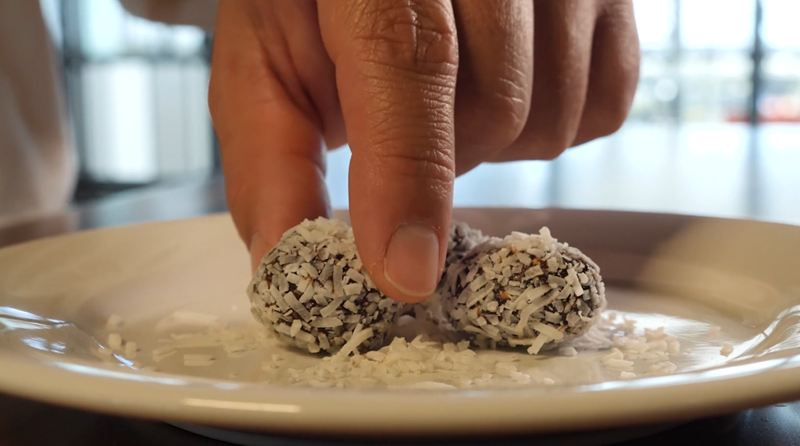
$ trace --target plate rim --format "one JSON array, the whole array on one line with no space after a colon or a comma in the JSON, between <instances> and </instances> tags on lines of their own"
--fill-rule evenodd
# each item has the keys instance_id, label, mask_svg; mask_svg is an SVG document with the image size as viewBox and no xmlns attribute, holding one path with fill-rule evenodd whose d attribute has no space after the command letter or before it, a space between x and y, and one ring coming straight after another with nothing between
<instances>
[{"instance_id":1,"label":"plate rim","mask_svg":"<svg viewBox=\"0 0 800 446\"><path fill-rule=\"evenodd\" d=\"M155 400L145 401L135 396L141 386L159 385L156 380L165 376L143 371L122 371L131 377L148 378L119 387L120 379L92 375L58 367L58 361L44 361L12 351L12 354L0 354L0 392L53 404L130 417L233 428L266 429L287 432L353 433L353 425L347 425L347 418L331 419L329 412L315 408L314 400L327 400L326 404L343 404L351 410L349 419L371 419L371 424L357 426L360 433L406 435L460 433L541 433L573 430L577 423L582 430L666 421L680 421L695 417L721 415L758 406L800 399L800 380L790 378L800 376L800 354L748 364L733 364L717 369L575 387L578 391L556 392L557 386L548 391L550 401L558 403L561 412L535 406L536 396L541 396L543 389L524 389L480 391L459 391L450 395L438 392L342 391L338 389L307 389L298 403L298 390L262 384L237 383L235 387L248 387L248 398L242 398L243 393L217 388L209 392L208 382L232 384L226 381L171 375L169 379L187 382L186 386L165 386ZM163 226L224 219L230 220L227 212L192 218L101 228L31 241L2 248L0 254L67 237L87 237L92 233L125 231L150 226ZM624 404L618 404L616 411L600 414L575 409L564 419L564 408L578 399L606 398L608 390L623 396ZM712 219L798 227L781 223L713 217L621 211L547 209L556 212L632 214L676 217L687 222ZM456 415L437 421L420 419L419 405L435 404ZM709 396L708 386L721 387L710 393L712 397L701 400L692 396L697 386L706 387L704 395ZM394 398L393 404L377 417L374 407L390 395ZM80 392L88 383L104 388L108 393L87 395ZM499 414L488 421L477 416L488 404ZM468 210L523 210L529 212L545 209L495 208L461 208ZM655 398L663 403L657 411L652 404L641 404ZM737 395L724 394L725 387L738 387ZM398 423L397 419L416 420L414 425ZM27 378L35 375L41 378L34 382ZM106 370L96 364L90 364L97 370ZM786 382L797 382L791 388ZM11 351L3 347L0 352Z\"/></svg>"},{"instance_id":2,"label":"plate rim","mask_svg":"<svg viewBox=\"0 0 800 446\"><path fill-rule=\"evenodd\" d=\"M302 392L271 385L248 383L234 384L251 392L231 392L232 383L205 378L164 376L145 371L121 372L134 379L126 383L126 391L120 392L120 379L59 369L55 362L32 364L27 356L23 361L8 361L7 355L0 355L0 392L52 404L103 413L143 419L194 424L224 428L266 430L280 432L315 432L329 434L354 433L352 423L348 424L347 419L358 420L358 434L429 435L452 433L469 434L492 433L549 433L579 430L609 428L663 422L685 421L701 417L723 415L746 409L800 399L800 379L800 355L769 360L771 367L762 367L763 362L730 365L724 368L576 387L566 392L556 391L558 385L542 393L542 388L470 391L468 399L460 395L465 391L419 392L359 391L336 389L306 389ZM616 410L608 413L575 409L564 419L564 407L591 407L608 398L608 391L617 396ZM182 385L163 385L157 397L145 400L137 397L138 391L168 380L186 382ZM444 421L421 418L419 407L431 405L452 415ZM332 420L330 410L314 408L322 403L340 405L349 415ZM536 397L549 392L549 402L562 409L537 407ZM79 392L89 384L102 390L89 395ZM480 415L490 406L497 416L487 419ZM733 387L740 389L733 399L723 391ZM102 373L112 370L94 365L84 366ZM227 385L212 390L204 386L213 382ZM781 382L798 382L790 391ZM659 407L641 402L654 400L661 402ZM399 424L395 420L415 421L413 425ZM384 409L384 415L374 415L377 407ZM387 410L385 404L391 394L392 406ZM39 377L34 383L26 377L34 375ZM662 385L653 385L653 381L665 381ZM667 381L682 381L671 385ZM361 425L368 418L369 424Z\"/></svg>"}]
</instances>

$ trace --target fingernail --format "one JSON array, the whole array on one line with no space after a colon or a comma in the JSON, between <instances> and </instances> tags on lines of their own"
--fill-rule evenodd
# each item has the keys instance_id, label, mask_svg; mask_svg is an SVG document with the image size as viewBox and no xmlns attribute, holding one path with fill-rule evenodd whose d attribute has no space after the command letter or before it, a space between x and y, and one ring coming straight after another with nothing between
<instances>
[{"instance_id":1,"label":"fingernail","mask_svg":"<svg viewBox=\"0 0 800 446\"><path fill-rule=\"evenodd\" d=\"M263 257L267 253L268 249L264 240L260 233L255 233L251 238L249 246L249 250L251 258L251 264L252 272L255 273L259 266Z\"/></svg>"},{"instance_id":2,"label":"fingernail","mask_svg":"<svg viewBox=\"0 0 800 446\"><path fill-rule=\"evenodd\" d=\"M384 274L387 280L400 291L409 296L426 297L432 294L435 290L438 280L439 242L436 234L431 227L419 224L410 224L399 227L393 235L389 243L384 264Z\"/></svg>"}]
</instances>

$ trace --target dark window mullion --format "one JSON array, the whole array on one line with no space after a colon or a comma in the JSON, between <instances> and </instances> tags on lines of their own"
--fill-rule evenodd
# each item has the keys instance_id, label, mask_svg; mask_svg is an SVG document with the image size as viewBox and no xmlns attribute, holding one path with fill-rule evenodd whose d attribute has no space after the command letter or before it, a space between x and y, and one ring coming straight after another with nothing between
<instances>
[{"instance_id":1,"label":"dark window mullion","mask_svg":"<svg viewBox=\"0 0 800 446\"><path fill-rule=\"evenodd\" d=\"M753 49L751 53L752 64L751 87L751 93L748 107L749 121L752 126L757 126L760 122L760 118L758 108L758 102L763 90L763 73L762 66L764 55L764 47L761 33L763 18L763 5L762 0L754 0L755 4L754 23L754 34Z\"/></svg>"}]
</instances>

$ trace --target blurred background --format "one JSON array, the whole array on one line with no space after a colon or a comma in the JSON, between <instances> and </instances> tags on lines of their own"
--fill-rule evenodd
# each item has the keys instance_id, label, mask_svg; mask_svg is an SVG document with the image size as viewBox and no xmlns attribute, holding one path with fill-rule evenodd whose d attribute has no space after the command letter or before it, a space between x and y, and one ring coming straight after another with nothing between
<instances>
[{"instance_id":1,"label":"blurred background","mask_svg":"<svg viewBox=\"0 0 800 446\"><path fill-rule=\"evenodd\" d=\"M556 161L482 166L457 180L456 206L549 206L638 210L756 218L800 223L800 35L797 30L800 4L799 0L634 0L643 54L640 85L627 124L616 134L569 151ZM219 174L218 146L209 117L206 96L213 36L196 27L168 26L129 15L116 0L40 0L59 53L80 162L80 181L73 200L82 202L129 189L198 182ZM334 207L347 207L347 167L349 152L345 149L330 153L329 185Z\"/></svg>"}]
</instances>

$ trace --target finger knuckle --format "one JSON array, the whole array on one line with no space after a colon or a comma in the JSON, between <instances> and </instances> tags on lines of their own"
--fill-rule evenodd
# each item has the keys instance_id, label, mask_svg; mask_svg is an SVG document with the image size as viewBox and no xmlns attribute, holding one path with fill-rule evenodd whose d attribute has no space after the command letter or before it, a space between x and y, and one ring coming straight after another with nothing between
<instances>
[{"instance_id":1,"label":"finger knuckle","mask_svg":"<svg viewBox=\"0 0 800 446\"><path fill-rule=\"evenodd\" d=\"M539 160L550 161L554 160L567 150L571 142L564 139L560 140L551 140L538 145L534 149L532 159Z\"/></svg>"},{"instance_id":2,"label":"finger knuckle","mask_svg":"<svg viewBox=\"0 0 800 446\"><path fill-rule=\"evenodd\" d=\"M628 110L627 106L623 107L619 103L611 105L609 104L602 107L597 119L598 123L598 137L607 136L614 133L621 128L627 118Z\"/></svg>"},{"instance_id":3,"label":"finger knuckle","mask_svg":"<svg viewBox=\"0 0 800 446\"><path fill-rule=\"evenodd\" d=\"M575 132L570 132L565 129L559 129L555 127L545 131L538 131L534 134L524 138L516 144L516 145L529 160L542 160L547 161L554 160L564 152L570 146Z\"/></svg>"},{"instance_id":4,"label":"finger knuckle","mask_svg":"<svg viewBox=\"0 0 800 446\"><path fill-rule=\"evenodd\" d=\"M476 94L472 100L468 100L458 105L460 116L472 115L472 118L466 118L458 132L468 135L470 145L474 145L494 149L501 149L509 146L519 137L525 126L528 117L530 104L526 92L510 79L501 78L497 80L489 92Z\"/></svg>"},{"instance_id":5,"label":"finger knuckle","mask_svg":"<svg viewBox=\"0 0 800 446\"><path fill-rule=\"evenodd\" d=\"M623 87L612 93L608 93L603 95L595 101L592 107L592 119L595 123L596 137L600 137L607 136L614 133L620 129L625 122L628 116L632 102L635 88L627 88Z\"/></svg>"},{"instance_id":6,"label":"finger knuckle","mask_svg":"<svg viewBox=\"0 0 800 446\"><path fill-rule=\"evenodd\" d=\"M366 0L361 3L352 27L354 40L361 46L360 57L368 61L394 64L395 68L421 73L444 72L455 74L458 62L458 50L455 23L452 13L443 2L428 0L386 0L376 1Z\"/></svg>"}]
</instances>

